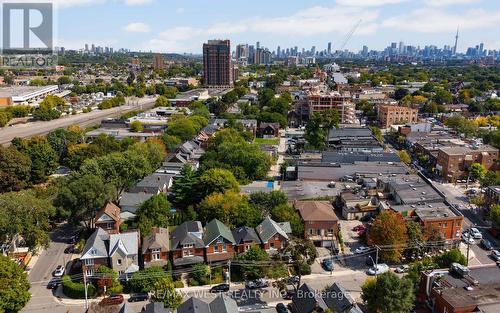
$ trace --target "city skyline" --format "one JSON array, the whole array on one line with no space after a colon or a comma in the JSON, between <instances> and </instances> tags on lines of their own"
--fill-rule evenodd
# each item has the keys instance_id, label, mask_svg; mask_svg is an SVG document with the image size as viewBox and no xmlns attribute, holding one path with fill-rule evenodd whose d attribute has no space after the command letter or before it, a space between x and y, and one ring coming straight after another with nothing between
<instances>
[{"instance_id":1,"label":"city skyline","mask_svg":"<svg viewBox=\"0 0 500 313\"><path fill-rule=\"evenodd\" d=\"M444 45L454 46L456 28L460 27L457 53L465 53L466 49L483 42L485 49L500 49L500 42L494 28L500 21L500 5L491 1L472 0L418 1L397 0L335 1L313 1L297 3L286 1L275 1L268 3L257 1L250 4L222 0L215 6L206 1L170 1L166 3L156 0L122 0L118 1L94 0L56 0L58 7L58 36L57 45L69 49L80 49L88 42L117 49L122 47L136 51L149 51L167 53L190 53L201 54L203 42L210 39L230 39L233 48L240 43L253 44L258 41L272 51L279 47L309 47L316 46L317 50L327 49L328 42L332 42L332 51L339 49L351 29L361 20L358 27L344 48L356 52L362 50L364 45L375 50L382 50L392 42L403 42L408 45L417 46L434 45L441 49ZM77 24L81 27L70 27Z\"/></svg>"}]
</instances>

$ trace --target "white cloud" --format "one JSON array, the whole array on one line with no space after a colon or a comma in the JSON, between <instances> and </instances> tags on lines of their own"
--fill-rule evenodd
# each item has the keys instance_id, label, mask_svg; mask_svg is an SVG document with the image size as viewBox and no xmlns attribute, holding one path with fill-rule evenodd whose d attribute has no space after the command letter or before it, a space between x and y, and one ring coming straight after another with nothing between
<instances>
[{"instance_id":1,"label":"white cloud","mask_svg":"<svg viewBox=\"0 0 500 313\"><path fill-rule=\"evenodd\" d=\"M172 51L176 52L191 51L200 51L201 42L211 38L229 38L234 35L245 33L254 33L295 37L299 36L304 37L331 33L346 34L357 21L363 19L356 31L356 35L365 35L372 34L376 31L378 26L376 22L379 16L378 10L349 7L329 7L316 6L295 13L289 16L273 17L255 17L247 19L215 23L202 28L197 28L186 26L178 26L167 29L158 34L154 39L144 45L143 50L148 44L153 46L160 51ZM194 50L172 50L175 48L192 46L194 41L196 46Z\"/></svg>"},{"instance_id":2,"label":"white cloud","mask_svg":"<svg viewBox=\"0 0 500 313\"><path fill-rule=\"evenodd\" d=\"M474 3L480 2L482 0L424 0L425 4L432 7L441 7L453 5L469 4Z\"/></svg>"},{"instance_id":3,"label":"white cloud","mask_svg":"<svg viewBox=\"0 0 500 313\"><path fill-rule=\"evenodd\" d=\"M153 2L155 0L124 0L124 3L127 5L132 6L148 4Z\"/></svg>"},{"instance_id":4,"label":"white cloud","mask_svg":"<svg viewBox=\"0 0 500 313\"><path fill-rule=\"evenodd\" d=\"M381 28L391 28L404 31L410 31L424 33L432 33L455 32L458 25L461 30L475 29L479 29L497 27L500 20L500 11L477 9L469 10L455 14L444 12L444 10L438 9L425 8L413 11L407 14L400 15L389 18L381 23Z\"/></svg>"},{"instance_id":5,"label":"white cloud","mask_svg":"<svg viewBox=\"0 0 500 313\"><path fill-rule=\"evenodd\" d=\"M130 23L124 27L124 31L131 33L145 33L150 31L150 27L146 24L141 22L133 22L135 23Z\"/></svg>"},{"instance_id":6,"label":"white cloud","mask_svg":"<svg viewBox=\"0 0 500 313\"><path fill-rule=\"evenodd\" d=\"M176 9L176 13L180 14L185 12L185 9L181 7L180 7Z\"/></svg>"},{"instance_id":7,"label":"white cloud","mask_svg":"<svg viewBox=\"0 0 500 313\"><path fill-rule=\"evenodd\" d=\"M393 4L397 4L399 3L409 1L407 0L338 0L335 2L339 5L345 6L360 7L374 7ZM437 0L435 1L439 1L441 0Z\"/></svg>"}]
</instances>

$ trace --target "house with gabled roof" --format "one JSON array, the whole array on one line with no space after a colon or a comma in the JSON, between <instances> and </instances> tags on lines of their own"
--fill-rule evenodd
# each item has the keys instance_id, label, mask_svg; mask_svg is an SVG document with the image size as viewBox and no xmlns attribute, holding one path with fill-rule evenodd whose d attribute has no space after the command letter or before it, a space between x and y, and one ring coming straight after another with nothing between
<instances>
[{"instance_id":1,"label":"house with gabled roof","mask_svg":"<svg viewBox=\"0 0 500 313\"><path fill-rule=\"evenodd\" d=\"M153 227L150 234L143 237L142 244L142 254L143 266L146 268L153 266L163 266L167 264L169 259L170 240L169 236L169 232L167 228Z\"/></svg>"},{"instance_id":2,"label":"house with gabled roof","mask_svg":"<svg viewBox=\"0 0 500 313\"><path fill-rule=\"evenodd\" d=\"M83 264L83 269L87 276L93 276L99 265L104 265L117 271L122 278L127 277L139 270L138 260L139 238L139 234L137 231L118 234L109 234L101 228L97 228L87 241L80 258Z\"/></svg>"},{"instance_id":3,"label":"house with gabled roof","mask_svg":"<svg viewBox=\"0 0 500 313\"><path fill-rule=\"evenodd\" d=\"M111 234L119 233L121 221L120 215L121 211L120 207L109 201L105 206L98 211L94 218L94 224L95 228L101 228L105 230Z\"/></svg>"},{"instance_id":4,"label":"house with gabled roof","mask_svg":"<svg viewBox=\"0 0 500 313\"><path fill-rule=\"evenodd\" d=\"M182 267L204 262L205 246L203 239L203 228L201 222L197 221L187 221L176 227L177 228L170 234L170 252L174 267Z\"/></svg>"},{"instance_id":5,"label":"house with gabled roof","mask_svg":"<svg viewBox=\"0 0 500 313\"><path fill-rule=\"evenodd\" d=\"M291 313L305 313L322 312L327 311L328 307L320 293L313 289L313 288L306 283L299 287L298 291L293 295L291 304L289 305Z\"/></svg>"},{"instance_id":6,"label":"house with gabled roof","mask_svg":"<svg viewBox=\"0 0 500 313\"><path fill-rule=\"evenodd\" d=\"M177 313L238 313L238 307L236 301L228 296L223 294L220 294L214 299L209 303L206 302L198 298L192 297L187 300L180 305L177 309Z\"/></svg>"},{"instance_id":7,"label":"house with gabled roof","mask_svg":"<svg viewBox=\"0 0 500 313\"><path fill-rule=\"evenodd\" d=\"M230 259L234 256L235 252L234 248L236 243L232 233L229 228L220 221L216 219L214 219L205 226L203 239L205 246L205 256L207 262L221 261L225 261Z\"/></svg>"},{"instance_id":8,"label":"house with gabled roof","mask_svg":"<svg viewBox=\"0 0 500 313\"><path fill-rule=\"evenodd\" d=\"M287 246L289 241L289 237L285 230L276 222L268 216L256 227L256 231L262 243L262 248L267 251L270 252L281 250ZM290 227L284 226L288 229Z\"/></svg>"},{"instance_id":9,"label":"house with gabled roof","mask_svg":"<svg viewBox=\"0 0 500 313\"><path fill-rule=\"evenodd\" d=\"M235 246L235 253L242 253L247 251L253 246L261 246L261 242L260 238L254 229L246 226L242 226L232 230L232 233L236 243Z\"/></svg>"}]
</instances>

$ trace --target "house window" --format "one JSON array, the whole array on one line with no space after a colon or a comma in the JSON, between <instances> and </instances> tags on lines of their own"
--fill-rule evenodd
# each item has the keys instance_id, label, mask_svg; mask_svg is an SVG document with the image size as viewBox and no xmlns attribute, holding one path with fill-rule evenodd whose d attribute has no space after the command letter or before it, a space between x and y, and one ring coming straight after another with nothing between
<instances>
[{"instance_id":1,"label":"house window","mask_svg":"<svg viewBox=\"0 0 500 313\"><path fill-rule=\"evenodd\" d=\"M216 243L216 245L214 245L214 253L218 253L219 251L219 247Z\"/></svg>"},{"instance_id":2,"label":"house window","mask_svg":"<svg viewBox=\"0 0 500 313\"><path fill-rule=\"evenodd\" d=\"M222 247L222 252L227 252L227 244L223 244Z\"/></svg>"},{"instance_id":3,"label":"house window","mask_svg":"<svg viewBox=\"0 0 500 313\"><path fill-rule=\"evenodd\" d=\"M117 259L117 265L120 265L118 266L122 265L122 259Z\"/></svg>"},{"instance_id":4,"label":"house window","mask_svg":"<svg viewBox=\"0 0 500 313\"><path fill-rule=\"evenodd\" d=\"M152 249L152 260L159 260L160 258L161 253L160 249Z\"/></svg>"},{"instance_id":5,"label":"house window","mask_svg":"<svg viewBox=\"0 0 500 313\"><path fill-rule=\"evenodd\" d=\"M86 271L86 275L89 276L93 276L94 273L93 268L87 268Z\"/></svg>"},{"instance_id":6,"label":"house window","mask_svg":"<svg viewBox=\"0 0 500 313\"><path fill-rule=\"evenodd\" d=\"M321 229L317 229L316 232L316 233L318 236L321 235Z\"/></svg>"},{"instance_id":7,"label":"house window","mask_svg":"<svg viewBox=\"0 0 500 313\"><path fill-rule=\"evenodd\" d=\"M250 245L248 244L246 244L244 250L247 251L250 249Z\"/></svg>"},{"instance_id":8,"label":"house window","mask_svg":"<svg viewBox=\"0 0 500 313\"><path fill-rule=\"evenodd\" d=\"M192 243L188 244L184 244L183 247L184 248L193 248L194 246L194 244Z\"/></svg>"},{"instance_id":9,"label":"house window","mask_svg":"<svg viewBox=\"0 0 500 313\"><path fill-rule=\"evenodd\" d=\"M112 229L114 225L113 223L107 223L106 225L106 229Z\"/></svg>"},{"instance_id":10,"label":"house window","mask_svg":"<svg viewBox=\"0 0 500 313\"><path fill-rule=\"evenodd\" d=\"M189 249L185 249L187 250L183 250L183 257L193 256L193 250Z\"/></svg>"},{"instance_id":11,"label":"house window","mask_svg":"<svg viewBox=\"0 0 500 313\"><path fill-rule=\"evenodd\" d=\"M334 232L334 229L328 229L328 234L329 236L333 236Z\"/></svg>"},{"instance_id":12,"label":"house window","mask_svg":"<svg viewBox=\"0 0 500 313\"><path fill-rule=\"evenodd\" d=\"M309 234L312 235L314 234L314 229L309 229Z\"/></svg>"},{"instance_id":13,"label":"house window","mask_svg":"<svg viewBox=\"0 0 500 313\"><path fill-rule=\"evenodd\" d=\"M274 242L270 242L270 247L273 248L274 248Z\"/></svg>"},{"instance_id":14,"label":"house window","mask_svg":"<svg viewBox=\"0 0 500 313\"><path fill-rule=\"evenodd\" d=\"M94 265L94 259L85 259L84 261L85 265L90 266L90 265Z\"/></svg>"}]
</instances>

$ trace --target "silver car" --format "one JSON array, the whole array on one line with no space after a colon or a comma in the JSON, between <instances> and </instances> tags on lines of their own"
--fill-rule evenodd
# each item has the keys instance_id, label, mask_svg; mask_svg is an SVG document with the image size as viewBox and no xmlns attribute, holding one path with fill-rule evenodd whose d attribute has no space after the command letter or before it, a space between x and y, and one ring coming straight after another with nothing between
<instances>
[{"instance_id":1,"label":"silver car","mask_svg":"<svg viewBox=\"0 0 500 313\"><path fill-rule=\"evenodd\" d=\"M389 268L387 264L383 263L379 264L378 264L375 266L370 268L367 272L368 275L377 275L385 273L389 271Z\"/></svg>"}]
</instances>

